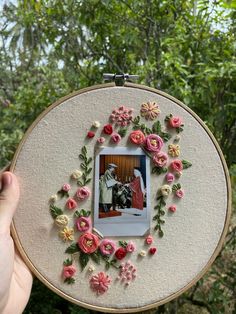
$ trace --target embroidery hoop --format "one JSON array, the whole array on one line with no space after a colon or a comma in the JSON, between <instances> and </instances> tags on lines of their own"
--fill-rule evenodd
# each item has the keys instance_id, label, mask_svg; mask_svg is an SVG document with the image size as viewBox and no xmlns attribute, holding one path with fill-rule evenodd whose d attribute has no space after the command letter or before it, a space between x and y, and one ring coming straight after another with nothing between
<instances>
[{"instance_id":1,"label":"embroidery hoop","mask_svg":"<svg viewBox=\"0 0 236 314\"><path fill-rule=\"evenodd\" d=\"M208 270L221 249L228 229L231 211L231 194L230 179L225 161L219 145L210 131L198 116L190 109L182 103L173 97L155 89L136 84L125 82L123 87L118 87L123 89L130 88L135 92L136 89L147 91L163 97L167 100L171 101L189 113L199 124L203 128L215 147L217 153L220 159L222 167L224 172L227 192L227 201L224 226L214 251L210 258L203 268L184 286L177 291L155 302L142 306L121 308L117 307L99 306L87 303L74 298L68 295L68 294L56 287L48 280L41 273L33 264L23 246L25 245L21 243L14 221L12 224L11 231L17 247L25 262L34 274L50 289L62 297L78 305L94 310L115 313L117 312L122 313L129 313L147 310L168 302L177 297L195 284ZM24 145L31 133L40 121L53 109L64 102L71 99L76 96L105 88L111 88L116 87L115 83L108 83L106 84L98 85L83 89L60 99L45 110L33 123L25 134L15 154L11 165L10 170L14 172L19 156ZM47 209L46 211L48 215Z\"/></svg>"}]
</instances>

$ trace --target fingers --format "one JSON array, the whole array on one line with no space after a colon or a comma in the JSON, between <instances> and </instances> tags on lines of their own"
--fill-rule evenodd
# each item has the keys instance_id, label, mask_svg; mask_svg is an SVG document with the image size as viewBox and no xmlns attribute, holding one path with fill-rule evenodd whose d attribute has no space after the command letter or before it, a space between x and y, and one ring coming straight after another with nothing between
<instances>
[{"instance_id":1,"label":"fingers","mask_svg":"<svg viewBox=\"0 0 236 314\"><path fill-rule=\"evenodd\" d=\"M10 232L10 225L19 200L19 187L18 182L16 176L12 173L7 171L0 174L0 233L5 233Z\"/></svg>"}]
</instances>

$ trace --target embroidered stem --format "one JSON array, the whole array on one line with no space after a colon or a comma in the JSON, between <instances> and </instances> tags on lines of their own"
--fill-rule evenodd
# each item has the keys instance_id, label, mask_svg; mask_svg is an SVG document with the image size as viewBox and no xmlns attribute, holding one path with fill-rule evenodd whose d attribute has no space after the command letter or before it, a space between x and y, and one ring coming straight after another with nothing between
<instances>
[{"instance_id":1,"label":"embroidered stem","mask_svg":"<svg viewBox=\"0 0 236 314\"><path fill-rule=\"evenodd\" d=\"M83 173L81 179L78 180L77 183L80 186L84 186L88 184L91 180L91 176L90 178L89 176L92 170L92 167L89 167L89 165L92 161L92 157L88 157L87 154L87 150L86 146L83 146L81 152L81 154L79 154L79 158L83 161L80 166L83 171Z\"/></svg>"},{"instance_id":2,"label":"embroidered stem","mask_svg":"<svg viewBox=\"0 0 236 314\"><path fill-rule=\"evenodd\" d=\"M158 231L159 236L162 237L164 236L164 233L162 229L162 226L165 222L165 220L161 218L165 215L165 210L163 209L166 205L166 203L164 199L164 196L158 196L157 199L158 203L157 204L154 208L156 211L157 209L157 213L153 218L153 220L156 221L156 227L155 225L154 230Z\"/></svg>"}]
</instances>

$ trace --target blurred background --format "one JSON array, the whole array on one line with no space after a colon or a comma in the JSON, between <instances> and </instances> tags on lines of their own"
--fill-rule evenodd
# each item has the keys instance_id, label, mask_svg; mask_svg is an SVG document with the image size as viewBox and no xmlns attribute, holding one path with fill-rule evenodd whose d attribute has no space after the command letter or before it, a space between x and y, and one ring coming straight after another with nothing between
<instances>
[{"instance_id":1,"label":"blurred background","mask_svg":"<svg viewBox=\"0 0 236 314\"><path fill-rule=\"evenodd\" d=\"M6 1L0 0L0 168L4 166L11 160L15 150L25 131L39 114L55 100L75 90L103 82L102 76L103 72L138 74L140 78L138 82L162 90L182 101L199 115L205 122L219 142L227 162L230 172L234 192L236 188L236 84L236 43L235 39L236 21L236 1L138 0L36 0ZM229 230L223 249L212 266L203 278L187 292L171 302L146 313L197 314L205 314L236 313L236 228L235 209L236 197L233 193L233 213ZM85 314L94 312L69 303L56 295L35 279L31 297L24 314L61 314Z\"/></svg>"}]
</instances>

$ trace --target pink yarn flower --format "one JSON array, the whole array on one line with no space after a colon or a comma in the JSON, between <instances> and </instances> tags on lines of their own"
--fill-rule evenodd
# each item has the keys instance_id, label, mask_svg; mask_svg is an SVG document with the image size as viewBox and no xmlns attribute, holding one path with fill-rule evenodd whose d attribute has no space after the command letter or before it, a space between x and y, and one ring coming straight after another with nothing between
<instances>
[{"instance_id":1,"label":"pink yarn flower","mask_svg":"<svg viewBox=\"0 0 236 314\"><path fill-rule=\"evenodd\" d=\"M90 286L93 291L98 295L104 294L107 291L112 280L111 279L107 274L103 272L99 272L98 274L91 277L90 282Z\"/></svg>"},{"instance_id":2,"label":"pink yarn flower","mask_svg":"<svg viewBox=\"0 0 236 314\"><path fill-rule=\"evenodd\" d=\"M69 278L74 277L72 276L76 273L76 269L75 266L71 265L67 266L65 266L63 267L63 271L62 273L64 278Z\"/></svg>"},{"instance_id":3,"label":"pink yarn flower","mask_svg":"<svg viewBox=\"0 0 236 314\"><path fill-rule=\"evenodd\" d=\"M97 139L97 141L99 144L103 144L105 142L105 138L103 137L101 137Z\"/></svg>"},{"instance_id":4,"label":"pink yarn flower","mask_svg":"<svg viewBox=\"0 0 236 314\"><path fill-rule=\"evenodd\" d=\"M115 252L116 248L116 246L114 242L108 239L104 239L100 244L99 248L102 254L106 256L110 256L111 255Z\"/></svg>"},{"instance_id":5,"label":"pink yarn flower","mask_svg":"<svg viewBox=\"0 0 236 314\"><path fill-rule=\"evenodd\" d=\"M83 200L87 199L90 195L91 193L89 188L85 186L84 186L80 188L79 188L76 193L76 197L77 196L79 200Z\"/></svg>"},{"instance_id":6,"label":"pink yarn flower","mask_svg":"<svg viewBox=\"0 0 236 314\"><path fill-rule=\"evenodd\" d=\"M174 181L175 177L172 173L167 173L165 177L167 182L171 183L172 182Z\"/></svg>"},{"instance_id":7,"label":"pink yarn flower","mask_svg":"<svg viewBox=\"0 0 236 314\"><path fill-rule=\"evenodd\" d=\"M147 245L151 245L153 242L153 237L150 235L148 235L145 240L145 241Z\"/></svg>"},{"instance_id":8,"label":"pink yarn flower","mask_svg":"<svg viewBox=\"0 0 236 314\"><path fill-rule=\"evenodd\" d=\"M183 123L181 118L177 116L173 116L175 117L171 117L169 120L169 123L170 127L175 128L176 128L180 127Z\"/></svg>"},{"instance_id":9,"label":"pink yarn flower","mask_svg":"<svg viewBox=\"0 0 236 314\"><path fill-rule=\"evenodd\" d=\"M80 217L76 220L76 224L77 228L80 232L85 232L89 230L90 228L91 230L91 221L90 217Z\"/></svg>"},{"instance_id":10,"label":"pink yarn flower","mask_svg":"<svg viewBox=\"0 0 236 314\"><path fill-rule=\"evenodd\" d=\"M172 204L174 205L169 206L168 210L169 208L169 211L174 212L176 211L176 205Z\"/></svg>"},{"instance_id":11,"label":"pink yarn flower","mask_svg":"<svg viewBox=\"0 0 236 314\"><path fill-rule=\"evenodd\" d=\"M74 199L70 198L69 198L66 203L66 207L69 209L75 209L77 207L77 203Z\"/></svg>"},{"instance_id":12,"label":"pink yarn flower","mask_svg":"<svg viewBox=\"0 0 236 314\"><path fill-rule=\"evenodd\" d=\"M131 132L129 138L132 143L136 145L140 145L144 143L145 141L145 136L142 131L138 130Z\"/></svg>"},{"instance_id":13,"label":"pink yarn flower","mask_svg":"<svg viewBox=\"0 0 236 314\"><path fill-rule=\"evenodd\" d=\"M170 165L170 166L173 171L180 172L183 170L183 165L181 160L175 159L177 160L172 161Z\"/></svg>"},{"instance_id":14,"label":"pink yarn flower","mask_svg":"<svg viewBox=\"0 0 236 314\"><path fill-rule=\"evenodd\" d=\"M62 189L64 192L68 192L71 188L70 184L66 183L64 185L63 183Z\"/></svg>"},{"instance_id":15,"label":"pink yarn flower","mask_svg":"<svg viewBox=\"0 0 236 314\"><path fill-rule=\"evenodd\" d=\"M179 198L183 198L184 194L184 191L182 189L178 189L175 193L175 195Z\"/></svg>"},{"instance_id":16,"label":"pink yarn flower","mask_svg":"<svg viewBox=\"0 0 236 314\"><path fill-rule=\"evenodd\" d=\"M79 237L78 242L77 242L81 250L85 253L89 254L94 252L98 248L99 242L99 238L94 234L90 233L87 233L83 234Z\"/></svg>"},{"instance_id":17,"label":"pink yarn flower","mask_svg":"<svg viewBox=\"0 0 236 314\"><path fill-rule=\"evenodd\" d=\"M129 242L128 243L126 247L126 251L129 253L131 253L135 251L136 249L136 248L135 244L131 241Z\"/></svg>"},{"instance_id":18,"label":"pink yarn flower","mask_svg":"<svg viewBox=\"0 0 236 314\"><path fill-rule=\"evenodd\" d=\"M155 134L151 134L147 136L146 139L145 143L146 147L147 150L153 152L159 152L161 149L163 145L163 141L161 137Z\"/></svg>"},{"instance_id":19,"label":"pink yarn flower","mask_svg":"<svg viewBox=\"0 0 236 314\"><path fill-rule=\"evenodd\" d=\"M143 103L141 106L141 111L140 109L141 116L145 117L147 121L148 120L153 120L160 114L160 110L158 104L154 102L148 101L147 103Z\"/></svg>"},{"instance_id":20,"label":"pink yarn flower","mask_svg":"<svg viewBox=\"0 0 236 314\"><path fill-rule=\"evenodd\" d=\"M128 108L124 106L121 106L117 109L113 110L111 116L110 114L110 119L111 121L116 123L116 125L122 126L126 126L130 124L131 123L133 110L132 108Z\"/></svg>"},{"instance_id":21,"label":"pink yarn flower","mask_svg":"<svg viewBox=\"0 0 236 314\"><path fill-rule=\"evenodd\" d=\"M167 164L168 160L168 155L164 152L157 152L159 153L155 153L153 156L153 163L157 166L159 167L163 167Z\"/></svg>"},{"instance_id":22,"label":"pink yarn flower","mask_svg":"<svg viewBox=\"0 0 236 314\"><path fill-rule=\"evenodd\" d=\"M118 277L116 278L127 285L129 285L136 277L136 272L137 270L135 266L129 261L125 262L127 263L121 263L120 271Z\"/></svg>"},{"instance_id":23,"label":"pink yarn flower","mask_svg":"<svg viewBox=\"0 0 236 314\"><path fill-rule=\"evenodd\" d=\"M111 137L112 141L115 143L119 143L121 139L121 136L117 133L113 133Z\"/></svg>"}]
</instances>

